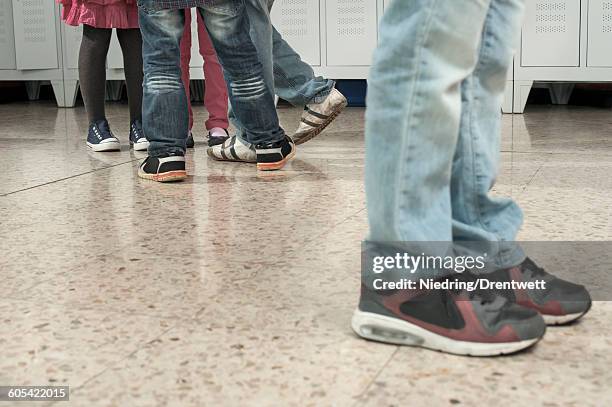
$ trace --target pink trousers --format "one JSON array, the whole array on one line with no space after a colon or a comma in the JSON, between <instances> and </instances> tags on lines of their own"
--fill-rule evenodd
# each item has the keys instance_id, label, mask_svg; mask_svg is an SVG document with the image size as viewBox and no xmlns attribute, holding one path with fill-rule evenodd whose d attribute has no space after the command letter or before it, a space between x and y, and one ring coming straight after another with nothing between
<instances>
[{"instance_id":1,"label":"pink trousers","mask_svg":"<svg viewBox=\"0 0 612 407\"><path fill-rule=\"evenodd\" d=\"M224 79L223 72L201 16L198 11L197 16L197 20L199 47L199 51L204 60L205 92L204 102L209 114L209 118L205 124L208 130L217 127L227 129L229 124L228 121L228 97L226 83ZM189 129L193 128L193 113L190 98L190 94L189 83L190 79L189 64L191 57L191 46L192 42L191 31L191 10L185 9L185 29L180 43L182 79L185 89L188 103L189 115Z\"/></svg>"}]
</instances>

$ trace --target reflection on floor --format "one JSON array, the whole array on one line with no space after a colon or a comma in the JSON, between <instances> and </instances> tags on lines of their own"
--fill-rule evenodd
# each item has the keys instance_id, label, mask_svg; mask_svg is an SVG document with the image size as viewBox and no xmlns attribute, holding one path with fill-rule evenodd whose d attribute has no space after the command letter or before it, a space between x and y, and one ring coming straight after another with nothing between
<instances>
[{"instance_id":1,"label":"reflection on floor","mask_svg":"<svg viewBox=\"0 0 612 407\"><path fill-rule=\"evenodd\" d=\"M362 341L350 331L349 321L358 296L360 242L367 230L363 181L363 109L350 109L323 135L301 147L295 160L282 172L259 176L252 165L215 162L207 159L203 142L205 110L196 108L198 145L188 156L189 182L165 186L136 178L136 165L141 157L127 148L127 107L111 104L107 115L125 147L118 153L89 153L84 142L86 127L83 108L59 110L49 103L0 105L0 204L1 268L0 303L0 384L37 385L49 383L71 385L71 406L224 406L475 405L606 405L611 398L611 303L599 302L581 324L551 330L535 350L514 357L471 359ZM514 196L524 208L526 222L520 238L534 240L607 240L612 238L612 114L609 110L540 107L503 120L502 164L495 192ZM282 122L289 131L295 129L300 110L281 109Z\"/></svg>"}]
</instances>

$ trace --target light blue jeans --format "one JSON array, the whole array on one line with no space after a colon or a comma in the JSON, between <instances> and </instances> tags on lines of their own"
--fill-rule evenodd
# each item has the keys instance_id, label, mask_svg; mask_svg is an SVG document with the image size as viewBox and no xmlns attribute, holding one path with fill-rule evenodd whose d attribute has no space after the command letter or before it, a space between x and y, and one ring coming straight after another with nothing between
<instances>
[{"instance_id":1,"label":"light blue jeans","mask_svg":"<svg viewBox=\"0 0 612 407\"><path fill-rule=\"evenodd\" d=\"M329 94L336 83L332 80L315 76L312 67L301 59L300 55L283 39L281 35L272 24L270 14L274 0L245 0L245 4L251 25L250 34L263 66L264 78L271 93L276 95L295 106L303 106L309 103L317 103L323 101ZM238 129L243 127L231 111L230 116L233 123Z\"/></svg>"},{"instance_id":2,"label":"light blue jeans","mask_svg":"<svg viewBox=\"0 0 612 407\"><path fill-rule=\"evenodd\" d=\"M514 241L522 222L522 212L513 200L491 197L489 192L495 181L499 163L501 106L507 73L519 35L525 0L394 0L382 20L379 43L369 81L366 118L366 189L371 242L450 242L471 241L504 248L489 254L498 267L509 267L519 263L526 257L517 245L503 243Z\"/></svg>"}]
</instances>

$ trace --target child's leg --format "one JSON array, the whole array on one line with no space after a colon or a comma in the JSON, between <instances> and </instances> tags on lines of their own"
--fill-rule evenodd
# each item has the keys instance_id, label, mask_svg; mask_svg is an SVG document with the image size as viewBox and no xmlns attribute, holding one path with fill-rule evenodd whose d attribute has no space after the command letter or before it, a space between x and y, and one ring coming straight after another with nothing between
<instances>
[{"instance_id":1,"label":"child's leg","mask_svg":"<svg viewBox=\"0 0 612 407\"><path fill-rule=\"evenodd\" d=\"M117 34L122 50L124 62L124 72L125 72L130 114L130 121L141 120L142 116L142 95L143 91L142 87L143 77L142 48L142 37L139 29L117 29Z\"/></svg>"},{"instance_id":2,"label":"child's leg","mask_svg":"<svg viewBox=\"0 0 612 407\"><path fill-rule=\"evenodd\" d=\"M185 9L185 25L183 35L180 43L181 65L182 80L185 90L189 115L189 130L193 129L193 114L190 96L190 73L189 71L191 55L191 47L192 43L191 38L191 9Z\"/></svg>"},{"instance_id":3,"label":"child's leg","mask_svg":"<svg viewBox=\"0 0 612 407\"><path fill-rule=\"evenodd\" d=\"M201 16L198 12L198 28L199 50L204 59L205 91L205 105L209 113L209 118L206 122L206 128L210 130L216 127L227 129L229 125L228 118L228 94L222 68L219 62L215 51Z\"/></svg>"},{"instance_id":4,"label":"child's leg","mask_svg":"<svg viewBox=\"0 0 612 407\"><path fill-rule=\"evenodd\" d=\"M140 26L143 38L143 62L144 68L143 97L143 130L150 143L148 152L150 157L162 157L166 155L181 156L185 153L188 128L187 102L181 76L180 61L180 40L184 30L184 14L183 10L159 9L152 9L148 7L139 7ZM154 4L150 1L142 3Z\"/></svg>"},{"instance_id":5,"label":"child's leg","mask_svg":"<svg viewBox=\"0 0 612 407\"><path fill-rule=\"evenodd\" d=\"M100 120L105 118L105 111L104 107L105 99L106 65L106 57L108 52L112 31L111 29L107 29L95 28L87 25L83 25L83 35L80 48L78 65L79 69L79 80L81 92L84 102L89 122Z\"/></svg>"}]
</instances>

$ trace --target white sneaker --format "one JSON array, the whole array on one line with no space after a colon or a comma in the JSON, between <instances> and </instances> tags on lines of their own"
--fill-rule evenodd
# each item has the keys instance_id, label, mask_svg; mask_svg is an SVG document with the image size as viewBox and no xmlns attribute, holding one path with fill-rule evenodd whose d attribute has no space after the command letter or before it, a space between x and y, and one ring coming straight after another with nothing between
<instances>
[{"instance_id":1,"label":"white sneaker","mask_svg":"<svg viewBox=\"0 0 612 407\"><path fill-rule=\"evenodd\" d=\"M207 152L208 156L217 160L226 161L244 162L253 163L257 162L257 157L255 149L253 145L245 143L235 136L234 135L221 144L210 147L208 147Z\"/></svg>"},{"instance_id":2,"label":"white sneaker","mask_svg":"<svg viewBox=\"0 0 612 407\"><path fill-rule=\"evenodd\" d=\"M320 134L341 112L347 105L347 101L343 94L334 88L326 98L320 103L316 104L312 103L305 106L300 125L292 137L296 145L302 144Z\"/></svg>"}]
</instances>

